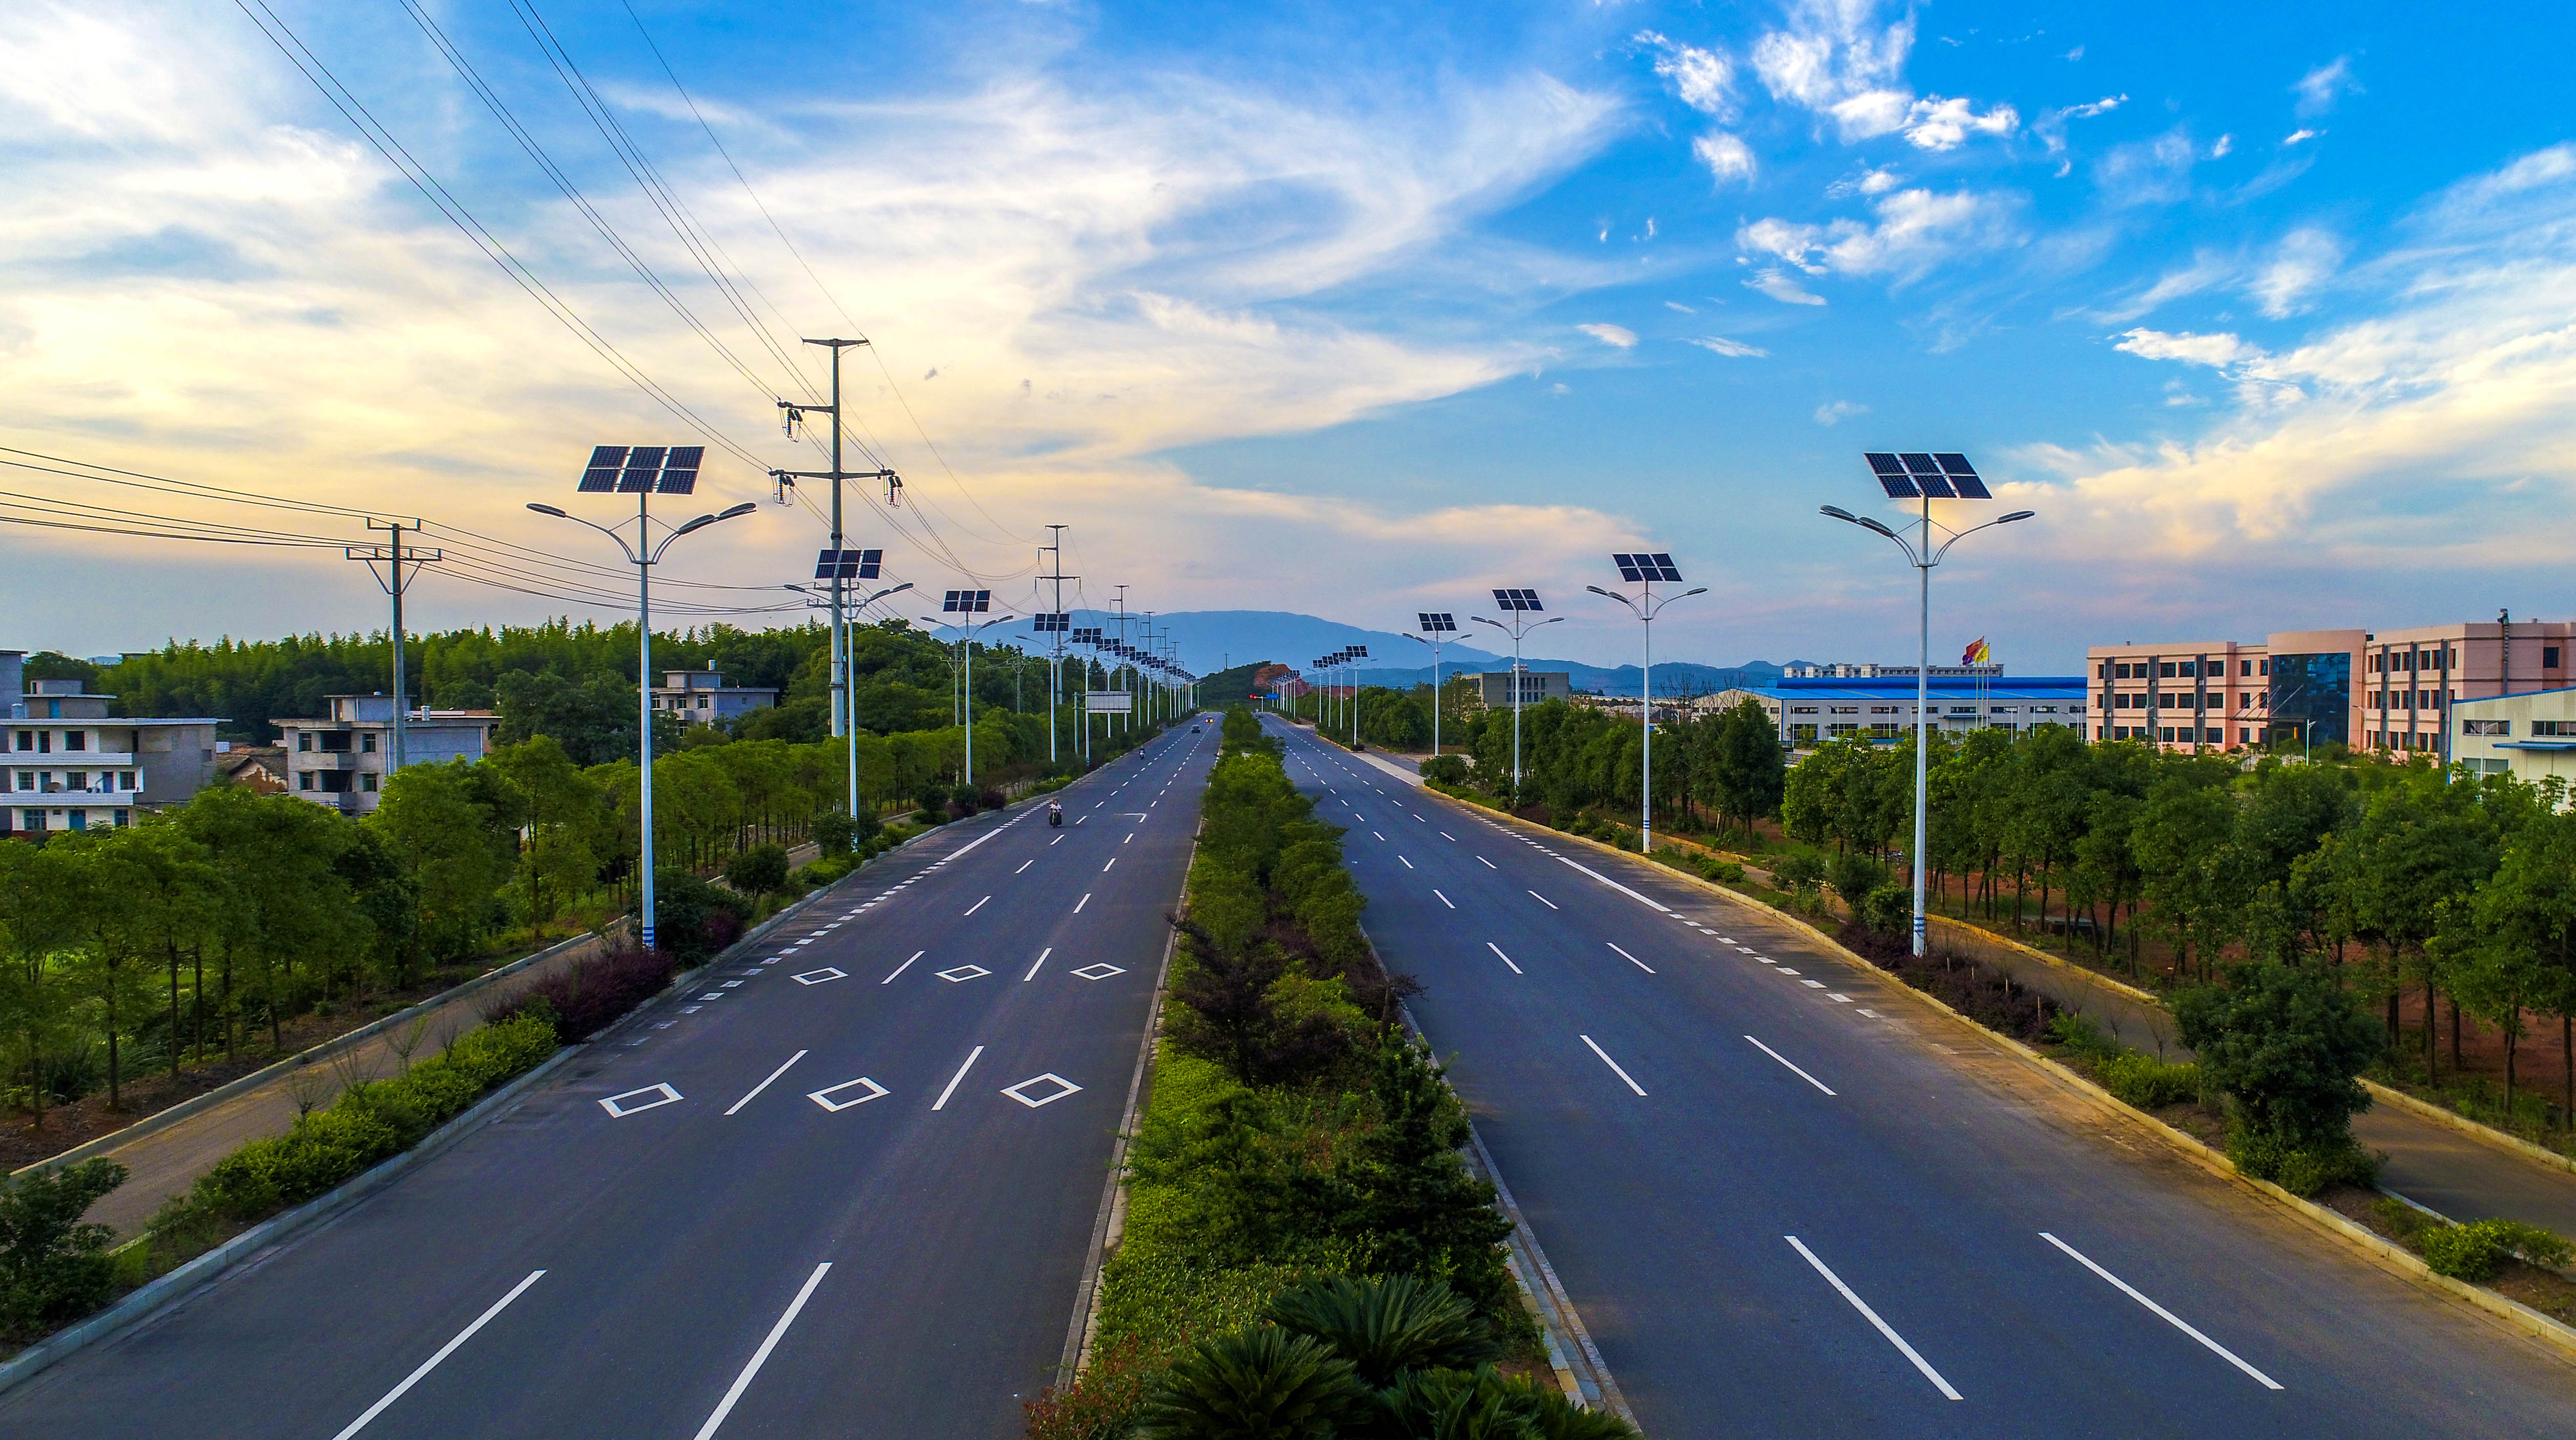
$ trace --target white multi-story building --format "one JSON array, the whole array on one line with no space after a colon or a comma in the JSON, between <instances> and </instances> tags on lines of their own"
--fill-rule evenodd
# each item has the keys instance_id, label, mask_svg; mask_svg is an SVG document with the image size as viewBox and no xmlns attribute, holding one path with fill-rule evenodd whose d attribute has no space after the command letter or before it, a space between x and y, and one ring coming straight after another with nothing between
<instances>
[{"instance_id":1,"label":"white multi-story building","mask_svg":"<svg viewBox=\"0 0 2576 1440\"><path fill-rule=\"evenodd\" d=\"M290 718L272 720L283 736L290 792L354 816L375 810L385 776L393 771L392 734L396 702L390 695L330 695L326 719ZM490 710L436 710L424 708L408 712L403 721L406 764L439 763L458 758L479 762L493 747L498 718Z\"/></svg>"},{"instance_id":2,"label":"white multi-story building","mask_svg":"<svg viewBox=\"0 0 2576 1440\"><path fill-rule=\"evenodd\" d=\"M38 834L66 830L77 831L130 824L138 809L183 803L214 780L217 718L121 718L109 714L115 696L89 694L79 680L40 680L23 690L23 652L0 650L0 694L11 695L0 778L7 792L0 810L0 834Z\"/></svg>"},{"instance_id":3,"label":"white multi-story building","mask_svg":"<svg viewBox=\"0 0 2576 1440\"><path fill-rule=\"evenodd\" d=\"M751 711L774 706L779 692L773 688L728 685L721 671L699 671L666 671L664 684L653 688L652 705L655 710L673 712L687 725L715 725Z\"/></svg>"}]
</instances>

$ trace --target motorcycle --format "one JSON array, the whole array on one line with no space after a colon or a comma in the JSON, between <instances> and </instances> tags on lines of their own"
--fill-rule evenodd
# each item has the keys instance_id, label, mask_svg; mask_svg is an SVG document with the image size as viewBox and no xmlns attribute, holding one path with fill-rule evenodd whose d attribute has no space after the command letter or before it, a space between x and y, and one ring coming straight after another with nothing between
<instances>
[{"instance_id":1,"label":"motorcycle","mask_svg":"<svg viewBox=\"0 0 2576 1440\"><path fill-rule=\"evenodd\" d=\"M1060 804L1051 803L1049 807L1049 822L1051 827L1060 828L1063 823L1063 812Z\"/></svg>"}]
</instances>

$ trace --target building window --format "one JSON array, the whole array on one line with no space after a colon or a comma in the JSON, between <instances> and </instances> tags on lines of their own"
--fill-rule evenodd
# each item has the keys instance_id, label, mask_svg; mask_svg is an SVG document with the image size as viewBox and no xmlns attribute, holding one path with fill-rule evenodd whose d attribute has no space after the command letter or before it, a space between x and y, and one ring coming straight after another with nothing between
<instances>
[{"instance_id":1,"label":"building window","mask_svg":"<svg viewBox=\"0 0 2576 1440\"><path fill-rule=\"evenodd\" d=\"M2543 658L2542 663L2544 669L2554 669L2560 666L2561 647L2550 646L2543 647L2542 654Z\"/></svg>"},{"instance_id":2,"label":"building window","mask_svg":"<svg viewBox=\"0 0 2576 1440\"><path fill-rule=\"evenodd\" d=\"M310 752L314 749L312 732L300 730L297 734L297 748L299 752Z\"/></svg>"},{"instance_id":3,"label":"building window","mask_svg":"<svg viewBox=\"0 0 2576 1440\"><path fill-rule=\"evenodd\" d=\"M2158 738L2160 742L2169 743L2173 741L2174 733L2173 727L2158 727Z\"/></svg>"},{"instance_id":4,"label":"building window","mask_svg":"<svg viewBox=\"0 0 2576 1440\"><path fill-rule=\"evenodd\" d=\"M46 812L41 809L26 809L21 812L21 826L23 830L40 832L46 829Z\"/></svg>"},{"instance_id":5,"label":"building window","mask_svg":"<svg viewBox=\"0 0 2576 1440\"><path fill-rule=\"evenodd\" d=\"M123 771L118 773L118 789L130 792L137 788L137 774L133 771Z\"/></svg>"},{"instance_id":6,"label":"building window","mask_svg":"<svg viewBox=\"0 0 2576 1440\"><path fill-rule=\"evenodd\" d=\"M311 791L315 789L315 773L308 771L298 773L298 789L304 791Z\"/></svg>"},{"instance_id":7,"label":"building window","mask_svg":"<svg viewBox=\"0 0 2576 1440\"><path fill-rule=\"evenodd\" d=\"M2508 736L2511 732L2511 721L2502 719L2466 719L2461 722L2461 733L2465 735Z\"/></svg>"},{"instance_id":8,"label":"building window","mask_svg":"<svg viewBox=\"0 0 2576 1440\"><path fill-rule=\"evenodd\" d=\"M1818 707L1810 705L1811 706L1790 706L1790 714L1799 714L1810 715L1818 713Z\"/></svg>"},{"instance_id":9,"label":"building window","mask_svg":"<svg viewBox=\"0 0 2576 1440\"><path fill-rule=\"evenodd\" d=\"M363 791L370 793L378 792L380 777L375 773L369 772L361 775L361 787Z\"/></svg>"},{"instance_id":10,"label":"building window","mask_svg":"<svg viewBox=\"0 0 2576 1440\"><path fill-rule=\"evenodd\" d=\"M2240 664L2239 676L2250 677L2253 673L2253 661L2244 659Z\"/></svg>"},{"instance_id":11,"label":"building window","mask_svg":"<svg viewBox=\"0 0 2576 1440\"><path fill-rule=\"evenodd\" d=\"M2576 721L2552 720L2536 720L2532 722L2531 733L2535 736L2576 736Z\"/></svg>"},{"instance_id":12,"label":"building window","mask_svg":"<svg viewBox=\"0 0 2576 1440\"><path fill-rule=\"evenodd\" d=\"M66 752L80 752L87 750L87 731L71 730L64 733L65 747Z\"/></svg>"},{"instance_id":13,"label":"building window","mask_svg":"<svg viewBox=\"0 0 2576 1440\"><path fill-rule=\"evenodd\" d=\"M1834 723L1827 726L1828 737L1837 738L1853 734L1859 730L1859 725L1855 723Z\"/></svg>"},{"instance_id":14,"label":"building window","mask_svg":"<svg viewBox=\"0 0 2576 1440\"><path fill-rule=\"evenodd\" d=\"M372 731L360 735L360 749L362 753L375 753L377 749L377 737Z\"/></svg>"},{"instance_id":15,"label":"building window","mask_svg":"<svg viewBox=\"0 0 2576 1440\"><path fill-rule=\"evenodd\" d=\"M2250 727L2240 727L2240 743L2252 744L2252 732Z\"/></svg>"},{"instance_id":16,"label":"building window","mask_svg":"<svg viewBox=\"0 0 2576 1440\"><path fill-rule=\"evenodd\" d=\"M22 770L17 773L17 789L21 791L35 791L38 787L37 772Z\"/></svg>"},{"instance_id":17,"label":"building window","mask_svg":"<svg viewBox=\"0 0 2576 1440\"><path fill-rule=\"evenodd\" d=\"M1859 706L1831 706L1830 713L1836 714L1859 714Z\"/></svg>"},{"instance_id":18,"label":"building window","mask_svg":"<svg viewBox=\"0 0 2576 1440\"><path fill-rule=\"evenodd\" d=\"M120 829L129 826L131 822L131 811L120 807L113 812L113 824Z\"/></svg>"},{"instance_id":19,"label":"building window","mask_svg":"<svg viewBox=\"0 0 2576 1440\"><path fill-rule=\"evenodd\" d=\"M320 734L319 750L328 753L346 753L351 750L352 734L347 731L325 731Z\"/></svg>"},{"instance_id":20,"label":"building window","mask_svg":"<svg viewBox=\"0 0 2576 1440\"><path fill-rule=\"evenodd\" d=\"M1893 706L1872 706L1870 712L1874 715L1892 715L1898 713L1898 708Z\"/></svg>"}]
</instances>

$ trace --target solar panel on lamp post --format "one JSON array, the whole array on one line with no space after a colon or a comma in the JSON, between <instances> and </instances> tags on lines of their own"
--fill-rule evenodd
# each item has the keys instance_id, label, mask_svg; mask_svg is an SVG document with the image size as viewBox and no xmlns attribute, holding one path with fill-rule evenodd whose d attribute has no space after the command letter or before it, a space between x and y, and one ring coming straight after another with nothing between
<instances>
[{"instance_id":1,"label":"solar panel on lamp post","mask_svg":"<svg viewBox=\"0 0 2576 1440\"><path fill-rule=\"evenodd\" d=\"M1954 452L1864 452L1888 499L1919 499L1921 509L1911 541L1880 521L1830 505L1820 507L1821 514L1870 530L1894 543L1918 571L1918 701L1916 709L1914 841L1910 857L1913 899L1911 951L1918 958L1926 953L1927 924L1925 856L1928 826L1928 584L1930 572L1959 540L1976 531L2033 517L2035 511L2017 511L1962 530L1936 524L1929 508L1932 499L1991 500L1991 492L1964 456ZM1936 530L1948 536L1935 545Z\"/></svg>"},{"instance_id":2,"label":"solar panel on lamp post","mask_svg":"<svg viewBox=\"0 0 2576 1440\"><path fill-rule=\"evenodd\" d=\"M1524 688L1521 653L1522 639L1527 632L1541 625L1561 622L1564 617L1558 615L1531 625L1524 616L1543 612L1543 603L1533 588L1497 588L1491 591L1499 608L1514 618L1510 625L1482 616L1470 616L1472 620L1507 631L1513 642L1513 662L1510 674L1513 708L1513 806L1519 805L1519 790L1523 779L1521 753L1521 713Z\"/></svg>"},{"instance_id":3,"label":"solar panel on lamp post","mask_svg":"<svg viewBox=\"0 0 2576 1440\"><path fill-rule=\"evenodd\" d=\"M656 543L652 533L648 497L653 493L692 495L704 452L703 447L639 447L597 446L577 490L583 493L631 493L637 495L636 542L630 545L617 526L603 526L549 505L528 502L528 510L585 526L607 536L639 571L639 796L640 804L638 941L647 950L656 943L653 833L650 572L680 537L757 509L748 501L715 513L705 513L673 528Z\"/></svg>"},{"instance_id":4,"label":"solar panel on lamp post","mask_svg":"<svg viewBox=\"0 0 2576 1440\"><path fill-rule=\"evenodd\" d=\"M1651 707L1651 623L1657 612L1675 601L1706 593L1705 586L1656 601L1652 588L1655 583L1680 583L1681 577L1668 553L1616 553L1612 559L1626 581L1641 584L1641 594L1637 601L1594 585L1585 588L1592 593L1618 601L1640 620L1645 639L1641 677L1641 717L1643 745L1641 751L1641 853L1651 855L1651 743L1653 727Z\"/></svg>"}]
</instances>

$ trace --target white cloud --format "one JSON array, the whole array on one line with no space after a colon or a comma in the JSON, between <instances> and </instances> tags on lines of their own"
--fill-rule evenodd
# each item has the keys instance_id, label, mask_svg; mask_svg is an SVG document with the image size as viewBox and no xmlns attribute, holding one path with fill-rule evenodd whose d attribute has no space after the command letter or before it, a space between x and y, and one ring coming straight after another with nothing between
<instances>
[{"instance_id":1,"label":"white cloud","mask_svg":"<svg viewBox=\"0 0 2576 1440\"><path fill-rule=\"evenodd\" d=\"M2140 328L2130 330L2118 338L2115 348L2151 360L2174 360L2220 368L2269 358L2260 348L2248 344L2232 333L2197 334L2189 332L2169 333Z\"/></svg>"},{"instance_id":2,"label":"white cloud","mask_svg":"<svg viewBox=\"0 0 2576 1440\"><path fill-rule=\"evenodd\" d=\"M2093 102L2044 111L2033 125L2033 133L2039 136L2050 154L2062 154L2066 145L2067 126L2070 121L2094 118L2112 111L2128 101L2126 92Z\"/></svg>"},{"instance_id":3,"label":"white cloud","mask_svg":"<svg viewBox=\"0 0 2576 1440\"><path fill-rule=\"evenodd\" d=\"M2066 513L2083 556L2107 556L2147 544L2180 558L2255 560L2294 537L2312 565L2377 576L2523 568L2536 574L2560 562L2572 542L2569 497L2576 492L2576 453L2567 444L2566 403L2576 386L2576 210L2576 156L2540 151L2434 195L2399 227L2403 248L2353 272L2348 288L2373 287L2377 311L2268 353L2231 336L2131 332L2120 348L2146 357L2216 367L2234 383L2233 400L2201 434L2148 449L2061 456Z\"/></svg>"},{"instance_id":4,"label":"white cloud","mask_svg":"<svg viewBox=\"0 0 2576 1440\"><path fill-rule=\"evenodd\" d=\"M1892 166L1863 170L1858 176L1837 180L1828 184L1825 193L1829 198L1846 199L1856 196L1875 196L1896 188L1902 183L1902 178Z\"/></svg>"},{"instance_id":5,"label":"white cloud","mask_svg":"<svg viewBox=\"0 0 2576 1440\"><path fill-rule=\"evenodd\" d=\"M2232 133L2221 135L2213 145L2208 158L2214 160L2223 158L2232 152L2234 145Z\"/></svg>"},{"instance_id":6,"label":"white cloud","mask_svg":"<svg viewBox=\"0 0 2576 1440\"><path fill-rule=\"evenodd\" d=\"M1897 131L1907 124L1913 101L1909 92L1892 89L1866 91L1838 101L1827 107L1826 112L1836 120L1843 140L1849 143Z\"/></svg>"},{"instance_id":7,"label":"white cloud","mask_svg":"<svg viewBox=\"0 0 2576 1440\"><path fill-rule=\"evenodd\" d=\"M1868 413L1870 406L1846 401L1835 401L1818 407L1813 413L1815 424L1830 427L1845 419Z\"/></svg>"},{"instance_id":8,"label":"white cloud","mask_svg":"<svg viewBox=\"0 0 2576 1440\"><path fill-rule=\"evenodd\" d=\"M1975 114L1968 100L1935 96L1913 103L1904 126L1906 138L1920 149L1945 152L1962 144L1972 134L2000 137L2011 133L2018 125L2018 114L2011 105L1997 105L1983 115Z\"/></svg>"},{"instance_id":9,"label":"white cloud","mask_svg":"<svg viewBox=\"0 0 2576 1440\"><path fill-rule=\"evenodd\" d=\"M2110 203L2123 206L2167 204L2189 197L2192 170L2198 159L2198 151L2186 132L2176 129L2151 139L2113 147L2095 167L2096 181Z\"/></svg>"},{"instance_id":10,"label":"white cloud","mask_svg":"<svg viewBox=\"0 0 2576 1440\"><path fill-rule=\"evenodd\" d=\"M1733 117L1733 62L1724 52L1678 43L1653 30L1639 31L1634 40L1655 50L1654 73L1668 82L1678 98L1693 109L1723 120Z\"/></svg>"},{"instance_id":11,"label":"white cloud","mask_svg":"<svg viewBox=\"0 0 2576 1440\"><path fill-rule=\"evenodd\" d=\"M2080 62L2085 54L2085 46L2079 44L2063 54L2061 58L2070 62Z\"/></svg>"},{"instance_id":12,"label":"white cloud","mask_svg":"<svg viewBox=\"0 0 2576 1440\"><path fill-rule=\"evenodd\" d=\"M2254 276L2247 290L2258 300L2264 316L2281 319L2301 308L2300 301L2337 271L2347 250L2341 239L2315 227L2304 227L2287 235L2277 248L2273 260Z\"/></svg>"},{"instance_id":13,"label":"white cloud","mask_svg":"<svg viewBox=\"0 0 2576 1440\"><path fill-rule=\"evenodd\" d=\"M1638 336L1632 331L1619 325L1607 323L1586 323L1575 326L1578 330L1605 344L1624 350L1634 348L1638 342Z\"/></svg>"},{"instance_id":14,"label":"white cloud","mask_svg":"<svg viewBox=\"0 0 2576 1440\"><path fill-rule=\"evenodd\" d=\"M1877 24L1873 0L1796 0L1785 28L1764 33L1752 47L1751 58L1757 76L1773 97L1817 111L1829 111L1837 104L1867 92L1890 89L1900 77L1915 34L1910 14L1882 27Z\"/></svg>"},{"instance_id":15,"label":"white cloud","mask_svg":"<svg viewBox=\"0 0 2576 1440\"><path fill-rule=\"evenodd\" d=\"M1724 337L1711 336L1689 338L1686 343L1701 347L1719 355L1734 358L1766 358L1770 353L1765 349Z\"/></svg>"},{"instance_id":16,"label":"white cloud","mask_svg":"<svg viewBox=\"0 0 2576 1440\"><path fill-rule=\"evenodd\" d=\"M2363 88L2351 73L2349 55L2312 70L2292 85L2291 90L2297 96L2296 111L2302 118L2328 113L2343 95L2364 93Z\"/></svg>"},{"instance_id":17,"label":"white cloud","mask_svg":"<svg viewBox=\"0 0 2576 1440\"><path fill-rule=\"evenodd\" d=\"M1755 174L1756 162L1751 149L1740 137L1724 132L1712 132L1694 139L1692 148L1694 156L1709 169L1714 180L1721 184L1732 182L1749 182Z\"/></svg>"},{"instance_id":18,"label":"white cloud","mask_svg":"<svg viewBox=\"0 0 2576 1440\"><path fill-rule=\"evenodd\" d=\"M2233 262L2207 252L2199 252L2190 266L2161 275L2153 284L2131 296L2088 312L2106 323L2122 323L2150 313L2171 301L2208 290L2237 274L2239 267Z\"/></svg>"},{"instance_id":19,"label":"white cloud","mask_svg":"<svg viewBox=\"0 0 2576 1440\"><path fill-rule=\"evenodd\" d=\"M1666 307L1682 314L1694 314L1698 313L1694 307L1674 301L1668 300L1663 302Z\"/></svg>"},{"instance_id":20,"label":"white cloud","mask_svg":"<svg viewBox=\"0 0 2576 1440\"><path fill-rule=\"evenodd\" d=\"M2323 132L2319 130L2302 127L2288 135L2281 141L2282 147L2294 146L2319 137Z\"/></svg>"},{"instance_id":21,"label":"white cloud","mask_svg":"<svg viewBox=\"0 0 2576 1440\"><path fill-rule=\"evenodd\" d=\"M1810 293L1778 267L1761 269L1754 277L1741 282L1748 288L1782 303L1819 306L1827 304L1823 297Z\"/></svg>"},{"instance_id":22,"label":"white cloud","mask_svg":"<svg viewBox=\"0 0 2576 1440\"><path fill-rule=\"evenodd\" d=\"M1824 225L1794 223L1768 217L1744 226L1736 237L1740 250L1771 255L1810 274L1884 275L1901 282L1916 278L1955 254L2019 244L2021 236L2014 217L2019 205L2010 197L1961 189L1944 195L1919 187L1888 193L1874 202L1875 224L1840 218Z\"/></svg>"}]
</instances>

